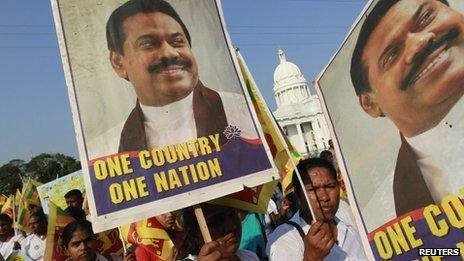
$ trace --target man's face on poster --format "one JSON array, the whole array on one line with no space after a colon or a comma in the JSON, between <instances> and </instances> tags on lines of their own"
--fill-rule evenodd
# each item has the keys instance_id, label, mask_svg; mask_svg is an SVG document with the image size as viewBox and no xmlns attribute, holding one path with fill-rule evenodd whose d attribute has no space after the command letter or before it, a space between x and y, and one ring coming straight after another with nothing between
<instances>
[{"instance_id":1,"label":"man's face on poster","mask_svg":"<svg viewBox=\"0 0 464 261\"><path fill-rule=\"evenodd\" d=\"M372 90L359 95L362 108L373 117L385 116L389 117L406 137L412 137L430 129L439 123L464 93L464 17L455 10L436 0L400 0L388 10L370 36L362 54L362 62L368 73L368 80Z\"/></svg>"},{"instance_id":2,"label":"man's face on poster","mask_svg":"<svg viewBox=\"0 0 464 261\"><path fill-rule=\"evenodd\" d=\"M123 55L112 51L110 57L114 68L120 77L127 79L131 82L134 87L139 100L142 104L150 106L162 106L179 100L189 95L195 86L198 80L198 67L185 33L179 23L170 16L160 12L152 13L139 13L125 19L123 23L123 29L125 36L125 40L123 44Z\"/></svg>"}]
</instances>

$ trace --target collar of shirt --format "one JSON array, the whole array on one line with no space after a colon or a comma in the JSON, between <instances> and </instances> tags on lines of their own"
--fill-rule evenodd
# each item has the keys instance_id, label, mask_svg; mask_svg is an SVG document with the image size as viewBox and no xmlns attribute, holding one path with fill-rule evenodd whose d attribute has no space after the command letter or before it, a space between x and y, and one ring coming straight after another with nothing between
<instances>
[{"instance_id":1,"label":"collar of shirt","mask_svg":"<svg viewBox=\"0 0 464 261\"><path fill-rule=\"evenodd\" d=\"M148 106L140 104L142 110L146 121L153 122L160 125L171 122L175 119L179 118L179 115L192 114L193 110L193 90L188 96L178 101L160 107Z\"/></svg>"},{"instance_id":2,"label":"collar of shirt","mask_svg":"<svg viewBox=\"0 0 464 261\"><path fill-rule=\"evenodd\" d=\"M426 183L434 200L438 202L445 196L454 193L458 193L463 184L461 172L464 167L464 163L461 159L464 149L464 136L462 132L464 128L464 99L461 99L450 111L439 124L430 130L415 137L407 139L417 156L417 162Z\"/></svg>"}]
</instances>

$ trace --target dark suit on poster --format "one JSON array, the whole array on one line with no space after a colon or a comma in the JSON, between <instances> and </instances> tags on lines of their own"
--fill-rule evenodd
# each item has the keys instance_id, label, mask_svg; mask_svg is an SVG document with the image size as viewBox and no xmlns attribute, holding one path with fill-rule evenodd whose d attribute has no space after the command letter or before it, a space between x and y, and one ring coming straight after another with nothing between
<instances>
[{"instance_id":1,"label":"dark suit on poster","mask_svg":"<svg viewBox=\"0 0 464 261\"><path fill-rule=\"evenodd\" d=\"M411 146L408 144L403 135L400 134L402 143L398 153L398 157L394 174L393 189L394 194L396 215L399 216L434 203L434 201L426 184L421 171L417 162L417 157Z\"/></svg>"}]
</instances>

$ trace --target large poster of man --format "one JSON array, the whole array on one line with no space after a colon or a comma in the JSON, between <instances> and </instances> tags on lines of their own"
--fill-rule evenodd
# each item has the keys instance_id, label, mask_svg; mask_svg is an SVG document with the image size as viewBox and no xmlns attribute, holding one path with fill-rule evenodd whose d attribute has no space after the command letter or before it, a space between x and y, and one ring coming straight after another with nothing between
<instances>
[{"instance_id":1,"label":"large poster of man","mask_svg":"<svg viewBox=\"0 0 464 261\"><path fill-rule=\"evenodd\" d=\"M373 0L368 3L340 49L317 80L318 90L329 118L333 133L336 137L339 156L343 159L344 168L352 195L351 200L357 211L360 230L365 232L366 247L371 249L375 259L390 259L411 260L420 258L422 248L459 248L464 255L464 161L461 156L464 152L464 68L464 2L457 0ZM435 255L459 255L459 250L451 253L441 252Z\"/></svg>"},{"instance_id":2,"label":"large poster of man","mask_svg":"<svg viewBox=\"0 0 464 261\"><path fill-rule=\"evenodd\" d=\"M220 2L215 0L100 0L92 1L70 0L56 0L52 2L79 147L95 230L102 230L212 199L241 190L245 186L254 186L272 180L275 175L269 150L263 139L253 110L248 101L233 49L224 26Z\"/></svg>"}]
</instances>

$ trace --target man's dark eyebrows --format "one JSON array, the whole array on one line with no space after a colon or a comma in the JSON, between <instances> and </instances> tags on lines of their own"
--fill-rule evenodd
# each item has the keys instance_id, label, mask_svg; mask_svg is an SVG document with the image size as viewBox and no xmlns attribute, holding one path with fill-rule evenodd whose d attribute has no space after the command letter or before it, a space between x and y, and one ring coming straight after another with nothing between
<instances>
[{"instance_id":1,"label":"man's dark eyebrows","mask_svg":"<svg viewBox=\"0 0 464 261\"><path fill-rule=\"evenodd\" d=\"M186 38L184 34L180 32L174 32L176 33L172 33L170 36L170 38L175 38L181 36L182 38Z\"/></svg>"},{"instance_id":2,"label":"man's dark eyebrows","mask_svg":"<svg viewBox=\"0 0 464 261\"><path fill-rule=\"evenodd\" d=\"M148 40L158 40L159 38L158 36L150 34L144 34L146 35L139 36L136 41L136 43L140 43L141 41Z\"/></svg>"}]
</instances>

